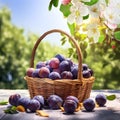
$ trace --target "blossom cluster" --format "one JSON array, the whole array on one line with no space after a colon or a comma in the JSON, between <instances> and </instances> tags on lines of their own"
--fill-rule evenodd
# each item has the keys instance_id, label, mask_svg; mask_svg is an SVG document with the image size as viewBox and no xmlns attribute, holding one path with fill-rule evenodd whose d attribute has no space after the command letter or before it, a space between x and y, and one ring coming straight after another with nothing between
<instances>
[{"instance_id":1,"label":"blossom cluster","mask_svg":"<svg viewBox=\"0 0 120 120\"><path fill-rule=\"evenodd\" d=\"M98 42L99 39L101 34L101 29L104 28L106 29L105 34L108 34L108 30L115 31L115 30L120 24L120 0L93 0L96 1L94 4L88 4L86 3L90 3L91 0L63 0L62 3L63 5L67 5L70 4L70 13L67 17L67 19L68 23L72 24L74 23L80 26L85 26L86 32L88 38L93 38L94 42ZM88 19L83 19L86 17ZM112 37L111 35L110 37Z\"/></svg>"}]
</instances>

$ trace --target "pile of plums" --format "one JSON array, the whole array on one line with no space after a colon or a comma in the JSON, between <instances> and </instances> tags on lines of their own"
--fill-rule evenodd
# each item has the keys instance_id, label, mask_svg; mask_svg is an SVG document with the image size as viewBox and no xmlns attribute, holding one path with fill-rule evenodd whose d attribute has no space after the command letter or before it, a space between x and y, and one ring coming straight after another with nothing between
<instances>
[{"instance_id":1,"label":"pile of plums","mask_svg":"<svg viewBox=\"0 0 120 120\"><path fill-rule=\"evenodd\" d=\"M30 77L47 78L49 78L53 80L62 79L77 79L78 70L79 68L78 69L78 64L74 63L70 58L66 58L62 55L60 54L55 55L54 57L47 61L43 62L41 61L37 63L35 68L28 68L26 72L26 75ZM84 78L88 78L92 76L93 76L93 70L89 68L87 64L82 64L82 73Z\"/></svg>"},{"instance_id":2,"label":"pile of plums","mask_svg":"<svg viewBox=\"0 0 120 120\"><path fill-rule=\"evenodd\" d=\"M34 99L31 99L27 97L21 97L21 95L19 94L14 94L10 96L9 99L9 103L12 105L17 107L18 106L23 106L27 113L28 111L33 112L34 112L39 109L43 109L42 108L44 105L44 100L43 96L39 95L38 95L34 97L32 98Z\"/></svg>"},{"instance_id":3,"label":"pile of plums","mask_svg":"<svg viewBox=\"0 0 120 120\"><path fill-rule=\"evenodd\" d=\"M76 109L77 109L79 105L79 101L77 97L73 96L67 96L65 100L63 100L60 96L53 94L55 95L51 95L48 97L49 98L45 100L43 96L39 95L34 96L32 99L25 97L21 97L20 94L14 94L9 97L9 103L13 106L23 106L26 112L35 112L35 111L46 107L46 106L50 109L54 110L59 109L62 107L63 107L65 112L70 114L74 113ZM86 110L87 111L93 111L93 110L95 107L95 102L91 99L89 98L83 101L83 106ZM103 94L98 94L95 98L96 103L101 107L105 105L106 101L106 96Z\"/></svg>"}]
</instances>

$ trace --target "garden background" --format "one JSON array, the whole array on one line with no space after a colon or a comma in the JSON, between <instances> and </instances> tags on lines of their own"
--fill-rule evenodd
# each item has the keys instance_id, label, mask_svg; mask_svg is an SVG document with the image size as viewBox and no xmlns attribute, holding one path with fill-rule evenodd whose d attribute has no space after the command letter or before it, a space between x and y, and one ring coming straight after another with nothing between
<instances>
[{"instance_id":1,"label":"garden background","mask_svg":"<svg viewBox=\"0 0 120 120\"><path fill-rule=\"evenodd\" d=\"M19 0L14 1L6 0L0 0L0 89L23 89L27 88L26 83L24 77L26 73L26 69L29 67L29 63L33 46L38 38L45 32L48 30L56 28L64 30L69 33L70 32L67 26L66 20L63 17L63 16L58 9L53 7L51 12L48 10L49 0L42 2L35 0L36 1L29 0L23 1L25 0L17 1ZM118 42L114 46L107 42L97 43L92 44L87 48L88 45L85 41L80 44L83 54L83 63L86 63L93 69L95 78L96 79L94 84L93 89L120 89L120 61L119 63L120 57L120 43ZM39 61L44 61L52 58L55 54L60 53L72 59L77 62L74 48L68 43L66 43L66 39L63 39L64 36L52 35L42 42L37 50L37 53L35 59L35 63ZM54 46L54 51L53 49Z\"/></svg>"}]
</instances>

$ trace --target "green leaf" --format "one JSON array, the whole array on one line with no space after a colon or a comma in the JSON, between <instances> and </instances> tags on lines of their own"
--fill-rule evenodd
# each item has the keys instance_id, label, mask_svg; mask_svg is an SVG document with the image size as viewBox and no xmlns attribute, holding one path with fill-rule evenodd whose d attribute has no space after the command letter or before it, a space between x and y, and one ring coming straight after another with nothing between
<instances>
[{"instance_id":1,"label":"green leaf","mask_svg":"<svg viewBox=\"0 0 120 120\"><path fill-rule=\"evenodd\" d=\"M80 40L84 40L83 41L86 39L87 35L85 34L80 34Z\"/></svg>"},{"instance_id":2,"label":"green leaf","mask_svg":"<svg viewBox=\"0 0 120 120\"><path fill-rule=\"evenodd\" d=\"M52 6L57 7L59 2L59 0L51 0L48 7L49 11L52 9Z\"/></svg>"},{"instance_id":3,"label":"green leaf","mask_svg":"<svg viewBox=\"0 0 120 120\"><path fill-rule=\"evenodd\" d=\"M82 2L86 5L91 6L97 3L99 0L92 0L89 2Z\"/></svg>"},{"instance_id":4,"label":"green leaf","mask_svg":"<svg viewBox=\"0 0 120 120\"><path fill-rule=\"evenodd\" d=\"M66 37L63 37L61 40L62 43L60 44L64 45L66 42Z\"/></svg>"},{"instance_id":5,"label":"green leaf","mask_svg":"<svg viewBox=\"0 0 120 120\"><path fill-rule=\"evenodd\" d=\"M110 0L105 0L105 1L108 6L109 1Z\"/></svg>"},{"instance_id":6,"label":"green leaf","mask_svg":"<svg viewBox=\"0 0 120 120\"><path fill-rule=\"evenodd\" d=\"M116 31L114 34L115 39L119 41L120 41L120 31Z\"/></svg>"},{"instance_id":7,"label":"green leaf","mask_svg":"<svg viewBox=\"0 0 120 120\"><path fill-rule=\"evenodd\" d=\"M53 3L54 7L57 7L58 6L59 0L53 0L54 2Z\"/></svg>"},{"instance_id":8,"label":"green leaf","mask_svg":"<svg viewBox=\"0 0 120 120\"><path fill-rule=\"evenodd\" d=\"M116 95L108 95L106 96L107 100L112 100L116 99Z\"/></svg>"},{"instance_id":9,"label":"green leaf","mask_svg":"<svg viewBox=\"0 0 120 120\"><path fill-rule=\"evenodd\" d=\"M3 111L6 113L11 114L15 114L19 112L17 111L15 106L11 106L13 107L10 107Z\"/></svg>"},{"instance_id":10,"label":"green leaf","mask_svg":"<svg viewBox=\"0 0 120 120\"><path fill-rule=\"evenodd\" d=\"M1 100L0 105L7 105L8 103L8 101L2 101Z\"/></svg>"},{"instance_id":11,"label":"green leaf","mask_svg":"<svg viewBox=\"0 0 120 120\"><path fill-rule=\"evenodd\" d=\"M70 58L73 54L74 52L74 49L72 48L68 48L68 53Z\"/></svg>"},{"instance_id":12,"label":"green leaf","mask_svg":"<svg viewBox=\"0 0 120 120\"><path fill-rule=\"evenodd\" d=\"M73 48L68 48L69 53L73 54L72 53L74 52Z\"/></svg>"},{"instance_id":13,"label":"green leaf","mask_svg":"<svg viewBox=\"0 0 120 120\"><path fill-rule=\"evenodd\" d=\"M101 43L104 41L105 37L105 35L101 35L99 38L98 42Z\"/></svg>"},{"instance_id":14,"label":"green leaf","mask_svg":"<svg viewBox=\"0 0 120 120\"><path fill-rule=\"evenodd\" d=\"M83 20L88 19L89 18L89 14L85 16L83 16Z\"/></svg>"},{"instance_id":15,"label":"green leaf","mask_svg":"<svg viewBox=\"0 0 120 120\"><path fill-rule=\"evenodd\" d=\"M48 7L49 12L52 8L52 3L53 5L52 1L53 0L51 0Z\"/></svg>"},{"instance_id":16,"label":"green leaf","mask_svg":"<svg viewBox=\"0 0 120 120\"><path fill-rule=\"evenodd\" d=\"M68 26L70 31L71 35L74 35L75 31L75 23L71 24L67 23Z\"/></svg>"},{"instance_id":17,"label":"green leaf","mask_svg":"<svg viewBox=\"0 0 120 120\"><path fill-rule=\"evenodd\" d=\"M71 12L70 13L70 8L71 4L63 5L62 3L60 6L60 10L63 14L65 17L69 17L68 16Z\"/></svg>"}]
</instances>

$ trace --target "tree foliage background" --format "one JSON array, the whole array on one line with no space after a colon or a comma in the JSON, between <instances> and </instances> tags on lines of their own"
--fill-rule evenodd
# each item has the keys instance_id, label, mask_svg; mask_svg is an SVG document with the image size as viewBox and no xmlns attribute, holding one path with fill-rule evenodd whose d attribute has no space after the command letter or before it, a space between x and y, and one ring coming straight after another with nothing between
<instances>
[{"instance_id":1,"label":"tree foliage background","mask_svg":"<svg viewBox=\"0 0 120 120\"><path fill-rule=\"evenodd\" d=\"M35 34L31 33L27 36L24 35L24 30L18 27L11 23L11 15L10 11L6 8L2 8L1 10L0 8L0 88L8 88L13 89L26 88L26 82L24 79L25 73L26 75L26 70L29 66L29 62L31 57L31 53L34 45L36 41L40 36L38 36ZM56 54L60 52L61 53L65 52L64 51L64 49L60 49L59 47L55 46L53 46L49 43L47 42L41 42L36 52L35 63L35 64L39 61L43 61L47 60L51 58ZM53 47L54 47L54 51L53 48Z\"/></svg>"},{"instance_id":2,"label":"tree foliage background","mask_svg":"<svg viewBox=\"0 0 120 120\"><path fill-rule=\"evenodd\" d=\"M25 79L24 78L26 71L26 70L29 66L29 63L31 55L32 48L39 36L35 34L31 33L27 36L24 35L24 30L18 27L11 23L11 15L10 11L6 8L2 8L1 10L0 8L0 88L19 89L23 88L27 88ZM106 42L107 43L91 44L86 50L87 43L82 41L81 40L79 44L82 50L83 56L83 62L86 63L93 69L95 78L96 78L93 88L94 89L120 89L120 61L119 63L120 57L120 43L116 44L115 48L114 48ZM71 48L65 49L62 48L57 46L54 46L54 50L53 51L53 47L50 43L44 42L42 42L39 46L36 53L35 62L48 60L48 59L53 57L54 55L58 53L62 53L67 56L69 56L68 55L72 57L72 59L77 59L74 46L71 46ZM63 36L61 44L62 43L63 45L66 41L66 38ZM76 40L77 38L79 36L76 36Z\"/></svg>"}]
</instances>

